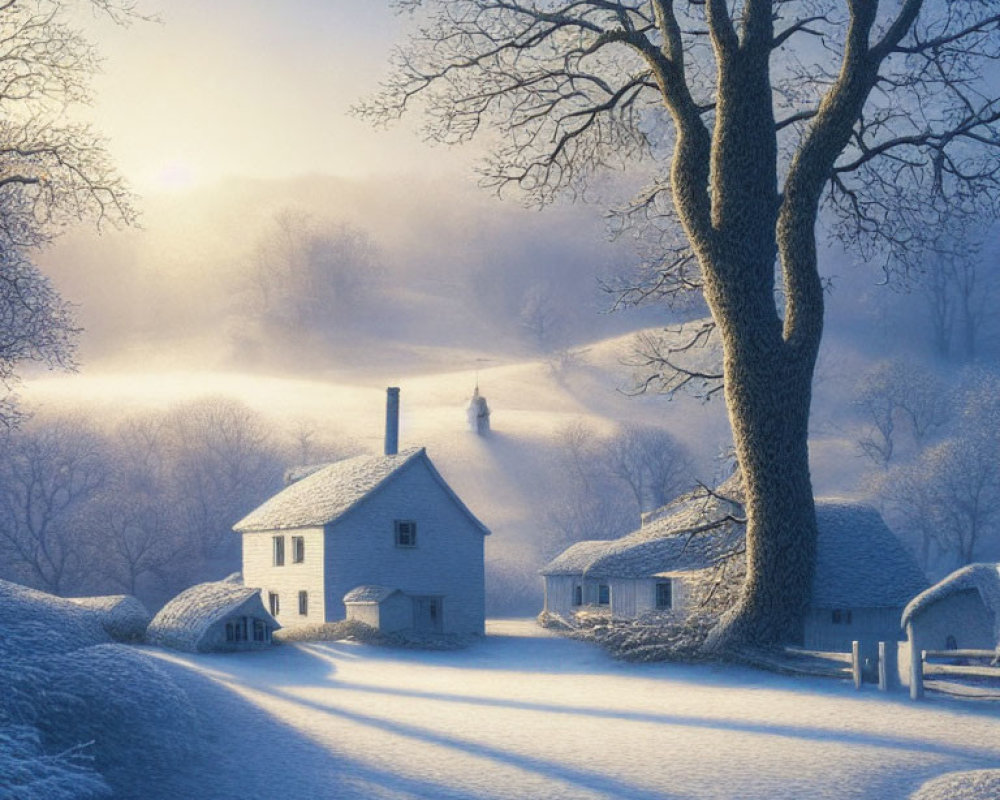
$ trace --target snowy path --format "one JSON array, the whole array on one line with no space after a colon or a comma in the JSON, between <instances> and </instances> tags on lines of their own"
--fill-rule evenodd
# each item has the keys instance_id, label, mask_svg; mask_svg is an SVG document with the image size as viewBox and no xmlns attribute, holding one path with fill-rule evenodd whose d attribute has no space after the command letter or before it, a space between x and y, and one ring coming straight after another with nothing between
<instances>
[{"instance_id":1,"label":"snowy path","mask_svg":"<svg viewBox=\"0 0 1000 800\"><path fill-rule=\"evenodd\" d=\"M196 790L204 800L311 798L543 798L665 800L688 798L887 800L906 797L927 778L949 771L1000 767L1000 706L935 699L919 704L826 680L789 678L730 667L620 664L592 646L547 635L528 620L490 622L487 639L465 651L431 653L388 650L344 643L285 646L260 654L182 656L149 649L184 686L199 706L209 744L205 763L161 788L165 797Z\"/></svg>"}]
</instances>

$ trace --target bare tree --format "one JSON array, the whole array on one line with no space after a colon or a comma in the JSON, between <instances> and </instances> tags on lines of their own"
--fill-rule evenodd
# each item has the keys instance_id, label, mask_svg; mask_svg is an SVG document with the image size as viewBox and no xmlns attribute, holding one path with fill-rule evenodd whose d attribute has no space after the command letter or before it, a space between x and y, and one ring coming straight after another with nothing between
<instances>
[{"instance_id":1,"label":"bare tree","mask_svg":"<svg viewBox=\"0 0 1000 800\"><path fill-rule=\"evenodd\" d=\"M936 230L948 214L993 214L997 188L1000 105L992 95L983 64L1000 56L1000 2L932 4L929 0L709 0L687 3L653 0L396 0L400 9L425 11L420 24L396 54L394 71L381 93L359 110L375 122L388 122L422 100L431 137L443 142L464 142L489 126L499 131L498 143L483 169L485 183L500 190L516 185L539 203L582 193L594 175L608 168L640 163L653 175L648 187L622 215L627 224L652 219L662 232L652 294L663 298L699 285L721 336L726 399L747 494L747 577L741 598L714 633L709 646L717 649L800 639L814 571L816 526L807 448L811 385L823 324L823 288L817 260L816 225L823 202L841 240L884 268L921 250L921 232Z\"/></svg>"},{"instance_id":2,"label":"bare tree","mask_svg":"<svg viewBox=\"0 0 1000 800\"><path fill-rule=\"evenodd\" d=\"M305 214L287 210L276 215L272 228L262 236L256 248L247 281L248 310L262 323L265 335L309 332L330 336L341 326L345 318L356 319L360 308L369 300L380 279L382 270L375 245L364 231L345 224L321 223Z\"/></svg>"},{"instance_id":3,"label":"bare tree","mask_svg":"<svg viewBox=\"0 0 1000 800\"><path fill-rule=\"evenodd\" d=\"M0 384L6 392L0 399L0 424L8 428L17 425L23 416L17 405L14 391L18 382L18 369L26 362L42 363L52 367L70 367L73 363L75 336L78 332L73 320L72 310L59 296L46 277L15 248L0 245Z\"/></svg>"},{"instance_id":4,"label":"bare tree","mask_svg":"<svg viewBox=\"0 0 1000 800\"><path fill-rule=\"evenodd\" d=\"M208 397L174 407L163 422L164 449L169 460L170 478L183 539L188 549L189 561L204 563L219 559L232 561L239 550L239 540L232 531L232 525L281 486L282 467L271 432L265 420L245 404L220 396Z\"/></svg>"},{"instance_id":5,"label":"bare tree","mask_svg":"<svg viewBox=\"0 0 1000 800\"><path fill-rule=\"evenodd\" d=\"M29 428L9 433L0 450L0 548L6 564L14 569L22 579L37 587L57 594L78 584L83 575L87 545L82 518L84 508L108 480L108 464L100 437L78 418L60 417L55 419L35 420Z\"/></svg>"},{"instance_id":6,"label":"bare tree","mask_svg":"<svg viewBox=\"0 0 1000 800\"><path fill-rule=\"evenodd\" d=\"M0 381L9 393L0 403L0 423L10 426L18 422L12 389L20 363L37 360L54 367L71 365L74 329L69 309L30 261L29 250L49 244L67 225L80 220L130 225L135 218L131 195L112 165L103 140L90 126L71 121L72 109L90 100L90 80L100 63L94 46L79 27L76 9L85 5L120 25L140 18L133 0L8 0L0 4Z\"/></svg>"},{"instance_id":7,"label":"bare tree","mask_svg":"<svg viewBox=\"0 0 1000 800\"><path fill-rule=\"evenodd\" d=\"M638 508L641 513L658 508L692 487L694 467L689 453L674 437L662 429L627 422L609 442L607 456L611 472L629 487L634 497Z\"/></svg>"},{"instance_id":8,"label":"bare tree","mask_svg":"<svg viewBox=\"0 0 1000 800\"><path fill-rule=\"evenodd\" d=\"M918 450L932 433L942 427L951 414L951 398L947 387L929 370L914 361L882 361L867 371L860 379L855 389L855 404L869 426L858 443L863 454L884 470L894 458L900 440L900 428L904 431Z\"/></svg>"}]
</instances>

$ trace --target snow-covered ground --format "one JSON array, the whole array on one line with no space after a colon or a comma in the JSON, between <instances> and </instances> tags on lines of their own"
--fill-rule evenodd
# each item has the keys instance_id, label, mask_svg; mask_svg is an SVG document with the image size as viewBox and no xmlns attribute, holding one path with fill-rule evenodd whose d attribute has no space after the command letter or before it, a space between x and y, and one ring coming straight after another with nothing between
<instances>
[{"instance_id":1,"label":"snow-covered ground","mask_svg":"<svg viewBox=\"0 0 1000 800\"><path fill-rule=\"evenodd\" d=\"M146 648L190 695L208 742L203 758L186 772L161 779L146 797L255 798L365 798L604 798L618 800L666 800L698 798L884 800L907 797L928 779L956 770L1000 769L1000 707L935 698L919 703L830 680L790 678L728 666L637 665L615 662L594 646L549 635L529 620L489 621L487 638L466 650L454 652L399 651L346 643L281 646L265 653L182 655Z\"/></svg>"}]
</instances>

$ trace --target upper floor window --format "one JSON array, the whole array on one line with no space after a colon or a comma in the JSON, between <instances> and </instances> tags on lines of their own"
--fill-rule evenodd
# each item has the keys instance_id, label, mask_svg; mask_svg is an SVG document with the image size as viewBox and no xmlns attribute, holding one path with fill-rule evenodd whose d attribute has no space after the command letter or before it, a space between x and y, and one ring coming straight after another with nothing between
<instances>
[{"instance_id":1,"label":"upper floor window","mask_svg":"<svg viewBox=\"0 0 1000 800\"><path fill-rule=\"evenodd\" d=\"M273 566L283 566L285 562L285 537L282 535L272 536L273 550Z\"/></svg>"},{"instance_id":2,"label":"upper floor window","mask_svg":"<svg viewBox=\"0 0 1000 800\"><path fill-rule=\"evenodd\" d=\"M292 536L292 559L293 563L301 563L304 561L305 547L305 540L304 536Z\"/></svg>"},{"instance_id":3,"label":"upper floor window","mask_svg":"<svg viewBox=\"0 0 1000 800\"><path fill-rule=\"evenodd\" d=\"M397 547L417 547L417 532L416 523L412 521L395 520L395 543Z\"/></svg>"},{"instance_id":4,"label":"upper floor window","mask_svg":"<svg viewBox=\"0 0 1000 800\"><path fill-rule=\"evenodd\" d=\"M672 608L672 589L670 581L656 582L656 608L662 610Z\"/></svg>"},{"instance_id":5,"label":"upper floor window","mask_svg":"<svg viewBox=\"0 0 1000 800\"><path fill-rule=\"evenodd\" d=\"M277 616L280 611L280 602L279 595L271 591L268 596L269 602L269 609L272 616Z\"/></svg>"}]
</instances>

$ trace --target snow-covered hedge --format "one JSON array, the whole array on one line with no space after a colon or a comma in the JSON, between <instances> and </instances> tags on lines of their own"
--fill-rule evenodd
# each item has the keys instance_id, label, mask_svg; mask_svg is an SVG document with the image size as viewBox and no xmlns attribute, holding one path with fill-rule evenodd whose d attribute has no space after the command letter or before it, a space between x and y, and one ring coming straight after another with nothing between
<instances>
[{"instance_id":1,"label":"snow-covered hedge","mask_svg":"<svg viewBox=\"0 0 1000 800\"><path fill-rule=\"evenodd\" d=\"M105 631L113 640L121 642L141 642L145 637L146 629L153 617L140 600L130 595L105 596L70 598L70 601L93 613Z\"/></svg>"},{"instance_id":2,"label":"snow-covered hedge","mask_svg":"<svg viewBox=\"0 0 1000 800\"><path fill-rule=\"evenodd\" d=\"M113 794L124 797L141 797L148 793L148 782L165 771L181 769L195 746L196 718L185 694L150 657L124 646L111 643L97 613L69 601L0 580L0 800L84 800Z\"/></svg>"}]
</instances>

